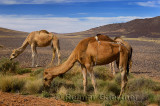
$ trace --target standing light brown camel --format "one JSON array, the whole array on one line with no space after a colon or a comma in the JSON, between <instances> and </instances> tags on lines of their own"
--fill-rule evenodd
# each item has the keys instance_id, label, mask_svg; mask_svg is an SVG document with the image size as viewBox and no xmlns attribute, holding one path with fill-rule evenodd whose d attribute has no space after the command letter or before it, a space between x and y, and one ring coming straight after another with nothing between
<instances>
[{"instance_id":1,"label":"standing light brown camel","mask_svg":"<svg viewBox=\"0 0 160 106\"><path fill-rule=\"evenodd\" d=\"M127 64L127 68L130 68L132 67L132 52L133 50L130 44L122 39L121 37L115 37L114 40L115 41L123 44L127 49L129 54L128 53L129 58L128 56L129 64ZM115 75L116 74L115 69L115 62L111 62L113 63L110 63L110 70L113 71L113 75ZM127 76L129 73L129 71L127 71ZM118 62L118 61L119 60L115 61ZM118 64L118 63L117 62L117 64ZM117 65L117 67L118 67L118 66ZM129 70L130 69L128 69L128 70Z\"/></svg>"},{"instance_id":2,"label":"standing light brown camel","mask_svg":"<svg viewBox=\"0 0 160 106\"><path fill-rule=\"evenodd\" d=\"M87 38L81 41L80 42L72 52L68 59L62 64L58 66L49 68L45 70L44 71L44 87L46 88L50 87L51 81L57 76L65 73L71 69L75 63L75 62L79 62L81 65L83 75L83 79L84 93L86 93L87 85L87 72L89 72L91 78L95 93L96 93L96 85L95 78L93 70L93 66L98 65L104 65L109 63L112 62L118 58L119 60L119 67L121 74L121 88L120 97L124 91L125 87L127 83L127 75L126 75L128 59L128 51L123 45L111 42L105 41L99 41L97 42L96 38L103 40L107 38L101 34L100 36Z\"/></svg>"},{"instance_id":3,"label":"standing light brown camel","mask_svg":"<svg viewBox=\"0 0 160 106\"><path fill-rule=\"evenodd\" d=\"M10 60L14 59L15 58L23 52L28 45L28 43L31 47L32 53L32 67L38 66L37 56L37 52L36 47L45 47L51 44L51 46L53 49L53 54L52 58L51 63L52 64L55 57L55 52L57 52L58 58L58 66L60 63L60 54L59 49L60 51L59 43L59 39L54 35L45 30L41 30L39 31L35 31L30 33L27 37L23 43L21 47L18 48L13 50L11 55L10 56Z\"/></svg>"}]
</instances>

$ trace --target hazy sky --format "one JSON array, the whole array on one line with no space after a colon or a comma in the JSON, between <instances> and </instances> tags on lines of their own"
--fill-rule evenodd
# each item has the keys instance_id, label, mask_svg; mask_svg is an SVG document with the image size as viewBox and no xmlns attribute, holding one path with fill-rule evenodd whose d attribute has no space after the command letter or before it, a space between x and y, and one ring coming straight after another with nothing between
<instances>
[{"instance_id":1,"label":"hazy sky","mask_svg":"<svg viewBox=\"0 0 160 106\"><path fill-rule=\"evenodd\" d=\"M160 15L160 0L0 0L0 27L29 32L37 30L45 29L51 32L65 33L81 31L96 27L103 25L115 23L125 22L138 18L146 18L158 16Z\"/></svg>"}]
</instances>

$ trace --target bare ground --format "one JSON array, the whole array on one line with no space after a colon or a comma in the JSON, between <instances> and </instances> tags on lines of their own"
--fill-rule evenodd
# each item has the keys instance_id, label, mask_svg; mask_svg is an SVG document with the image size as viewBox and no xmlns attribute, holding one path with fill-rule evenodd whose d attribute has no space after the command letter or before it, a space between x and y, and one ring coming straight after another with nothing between
<instances>
[{"instance_id":1,"label":"bare ground","mask_svg":"<svg viewBox=\"0 0 160 106\"><path fill-rule=\"evenodd\" d=\"M133 49L133 65L131 70L131 74L132 73L139 76L146 76L155 79L160 80L160 44L155 43L153 42L139 41L135 41L129 40L128 42L132 45ZM35 102L35 105L43 104L45 105L51 103L55 103L52 105L74 105L76 104L65 103L62 101L58 101L53 98L52 99L40 98L33 96L22 96L22 95L6 93L0 92L0 105L4 104L8 105L12 105L12 103L15 105L23 104L28 105L29 102L33 106ZM5 57L9 57L9 56L11 53L12 49L19 47L20 47L23 42L25 38L0 38L0 45L4 45L4 49L0 48L0 58ZM62 59L62 60L67 58L70 54L74 48L82 38L60 38L61 55ZM46 47L44 48L36 48L38 49L39 61L39 65L43 67L46 67L49 63L51 61L52 53L51 47ZM29 45L24 52L14 60L18 61L22 67L30 67L31 65L31 51ZM57 57L54 64L56 65L57 63Z\"/></svg>"},{"instance_id":2,"label":"bare ground","mask_svg":"<svg viewBox=\"0 0 160 106\"><path fill-rule=\"evenodd\" d=\"M88 105L84 103L78 104L73 103L69 103L59 100L54 99L56 98L44 98L32 96L30 96L26 95L28 96L16 94L1 92L0 93L0 106L83 106ZM97 105L97 106L99 105L95 104L93 105Z\"/></svg>"}]
</instances>

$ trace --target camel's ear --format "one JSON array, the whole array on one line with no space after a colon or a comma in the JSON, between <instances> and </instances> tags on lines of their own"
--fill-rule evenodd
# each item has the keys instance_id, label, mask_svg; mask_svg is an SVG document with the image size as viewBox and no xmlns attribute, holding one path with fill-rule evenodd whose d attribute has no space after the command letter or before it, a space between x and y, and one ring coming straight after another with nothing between
<instances>
[{"instance_id":1,"label":"camel's ear","mask_svg":"<svg viewBox=\"0 0 160 106\"><path fill-rule=\"evenodd\" d=\"M16 50L14 49L11 51L14 52Z\"/></svg>"}]
</instances>

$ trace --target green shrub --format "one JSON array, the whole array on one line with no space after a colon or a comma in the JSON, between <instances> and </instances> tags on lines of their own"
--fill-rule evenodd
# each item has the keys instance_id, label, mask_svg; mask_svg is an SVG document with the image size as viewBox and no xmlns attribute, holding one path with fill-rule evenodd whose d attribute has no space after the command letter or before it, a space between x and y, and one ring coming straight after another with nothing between
<instances>
[{"instance_id":1,"label":"green shrub","mask_svg":"<svg viewBox=\"0 0 160 106\"><path fill-rule=\"evenodd\" d=\"M134 91L148 89L156 91L159 91L160 89L160 85L156 82L155 82L152 80L141 77L142 78L133 79L128 82L127 89L130 91Z\"/></svg>"},{"instance_id":2,"label":"green shrub","mask_svg":"<svg viewBox=\"0 0 160 106\"><path fill-rule=\"evenodd\" d=\"M42 97L47 97L45 98L51 97L50 93L45 91L42 91Z\"/></svg>"},{"instance_id":3,"label":"green shrub","mask_svg":"<svg viewBox=\"0 0 160 106\"><path fill-rule=\"evenodd\" d=\"M18 74L30 73L31 71L31 69L17 69L16 72Z\"/></svg>"},{"instance_id":4,"label":"green shrub","mask_svg":"<svg viewBox=\"0 0 160 106\"><path fill-rule=\"evenodd\" d=\"M19 63L12 60L12 61L7 58L2 58L0 61L0 72L3 72L1 73L6 74L8 72L19 74L22 74L31 72L31 69L24 69L19 67Z\"/></svg>"},{"instance_id":5,"label":"green shrub","mask_svg":"<svg viewBox=\"0 0 160 106\"><path fill-rule=\"evenodd\" d=\"M121 84L121 74L119 72L117 75L116 73L115 79L114 79L117 84Z\"/></svg>"},{"instance_id":6,"label":"green shrub","mask_svg":"<svg viewBox=\"0 0 160 106\"><path fill-rule=\"evenodd\" d=\"M37 69L36 71L32 71L30 75L31 76L35 76L43 72L45 70L43 69Z\"/></svg>"},{"instance_id":7,"label":"green shrub","mask_svg":"<svg viewBox=\"0 0 160 106\"><path fill-rule=\"evenodd\" d=\"M141 91L136 91L130 92L126 95L123 96L126 97L127 97L128 94L131 98L132 95L133 99L122 99L120 102L121 105L124 106L129 106L127 105L131 106L129 105L133 106L137 105L135 106L147 105L155 102L155 95L150 91L145 90Z\"/></svg>"},{"instance_id":8,"label":"green shrub","mask_svg":"<svg viewBox=\"0 0 160 106\"><path fill-rule=\"evenodd\" d=\"M6 76L0 76L0 89L5 92L17 92L18 90L18 92L23 89L23 88L25 84L25 80L16 78L12 76L8 76L4 75Z\"/></svg>"},{"instance_id":9,"label":"green shrub","mask_svg":"<svg viewBox=\"0 0 160 106\"><path fill-rule=\"evenodd\" d=\"M104 80L104 81L108 80L112 80L113 78L113 74L112 76L111 71L110 73L106 66L96 66L94 69L95 77L98 79Z\"/></svg>"},{"instance_id":10,"label":"green shrub","mask_svg":"<svg viewBox=\"0 0 160 106\"><path fill-rule=\"evenodd\" d=\"M12 61L7 58L2 58L0 61L0 70L3 74L7 74L5 73L9 71L10 72L16 73L15 72L18 67L18 62Z\"/></svg>"}]
</instances>

